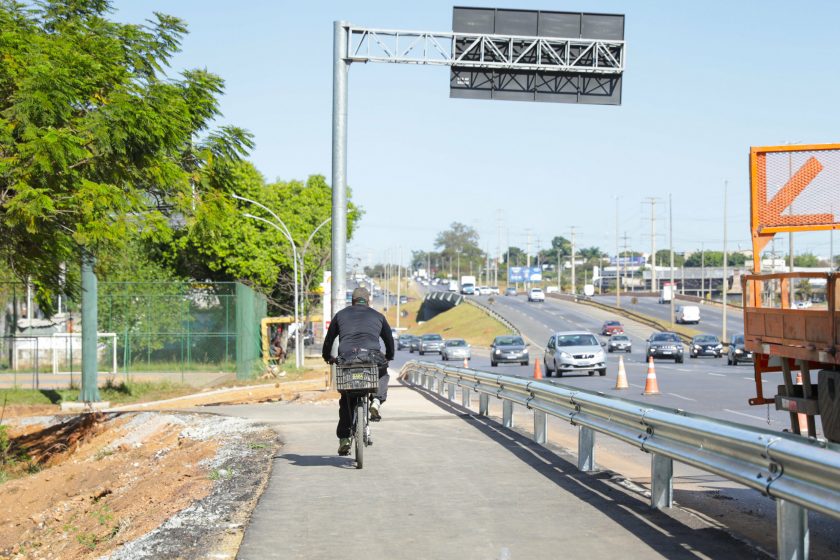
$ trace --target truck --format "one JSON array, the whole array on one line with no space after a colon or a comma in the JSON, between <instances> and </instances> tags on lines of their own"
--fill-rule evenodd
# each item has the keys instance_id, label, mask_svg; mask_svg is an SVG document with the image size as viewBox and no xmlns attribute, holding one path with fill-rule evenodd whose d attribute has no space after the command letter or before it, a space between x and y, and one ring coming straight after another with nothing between
<instances>
[{"instance_id":1,"label":"truck","mask_svg":"<svg viewBox=\"0 0 840 560\"><path fill-rule=\"evenodd\" d=\"M665 283L667 284L663 284L660 293L659 300L658 300L660 304L666 303L670 303L673 297L674 290L672 285L669 283Z\"/></svg>"},{"instance_id":2,"label":"truck","mask_svg":"<svg viewBox=\"0 0 840 560\"><path fill-rule=\"evenodd\" d=\"M471 275L465 275L460 277L461 290L461 294L466 295L474 295L476 288L476 280L475 276Z\"/></svg>"}]
</instances>

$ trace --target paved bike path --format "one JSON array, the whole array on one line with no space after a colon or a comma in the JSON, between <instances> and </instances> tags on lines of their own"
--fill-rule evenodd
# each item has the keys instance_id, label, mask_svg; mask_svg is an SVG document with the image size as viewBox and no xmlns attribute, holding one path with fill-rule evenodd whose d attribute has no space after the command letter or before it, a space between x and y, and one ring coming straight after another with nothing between
<instances>
[{"instance_id":1,"label":"paved bike path","mask_svg":"<svg viewBox=\"0 0 840 560\"><path fill-rule=\"evenodd\" d=\"M394 382L383 410L384 421L372 425L374 445L366 449L364 469L357 471L351 458L336 456L337 403L301 404L293 403L220 407L217 412L261 420L273 426L284 444L276 456L269 483L249 523L238 556L242 560L346 558L385 559L531 559L567 557L600 559L701 558L760 557L753 549L687 515L680 520L648 509L646 500L628 492L604 473L593 475L579 473L571 462L490 421L447 403L434 396Z\"/></svg>"}]
</instances>

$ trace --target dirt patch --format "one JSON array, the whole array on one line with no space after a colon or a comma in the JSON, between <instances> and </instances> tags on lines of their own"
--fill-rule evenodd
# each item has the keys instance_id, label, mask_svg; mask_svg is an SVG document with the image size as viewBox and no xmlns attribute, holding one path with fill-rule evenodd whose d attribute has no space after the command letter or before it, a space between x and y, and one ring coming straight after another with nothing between
<instances>
[{"instance_id":1,"label":"dirt patch","mask_svg":"<svg viewBox=\"0 0 840 560\"><path fill-rule=\"evenodd\" d=\"M115 558L208 557L234 557L245 522L266 480L277 444L274 432L256 424L240 419L194 414L96 413L60 417L20 418L8 422L14 453L27 458L28 470L36 472L0 485L0 558L97 558L108 555Z\"/></svg>"}]
</instances>

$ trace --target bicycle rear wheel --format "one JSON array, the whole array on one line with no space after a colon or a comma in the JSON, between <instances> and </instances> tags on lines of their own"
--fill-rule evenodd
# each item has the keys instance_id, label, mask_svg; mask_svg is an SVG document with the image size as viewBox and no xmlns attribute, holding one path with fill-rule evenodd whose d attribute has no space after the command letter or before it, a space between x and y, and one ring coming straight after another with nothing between
<instances>
[{"instance_id":1,"label":"bicycle rear wheel","mask_svg":"<svg viewBox=\"0 0 840 560\"><path fill-rule=\"evenodd\" d=\"M364 402L360 398L356 407L355 420L356 418L354 435L355 443L355 449L356 469L363 469L363 454L365 445L364 436L364 432L366 421Z\"/></svg>"}]
</instances>

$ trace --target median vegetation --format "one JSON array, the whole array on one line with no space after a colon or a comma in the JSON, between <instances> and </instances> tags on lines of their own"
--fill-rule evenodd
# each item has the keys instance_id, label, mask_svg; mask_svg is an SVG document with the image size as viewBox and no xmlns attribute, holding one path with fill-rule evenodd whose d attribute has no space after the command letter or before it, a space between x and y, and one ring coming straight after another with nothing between
<instances>
[{"instance_id":1,"label":"median vegetation","mask_svg":"<svg viewBox=\"0 0 840 560\"><path fill-rule=\"evenodd\" d=\"M434 333L440 334L444 339L463 338L472 346L489 346L495 337L511 332L508 328L479 308L468 304L462 304L440 314L429 320L409 330L410 334L418 335Z\"/></svg>"}]
</instances>

